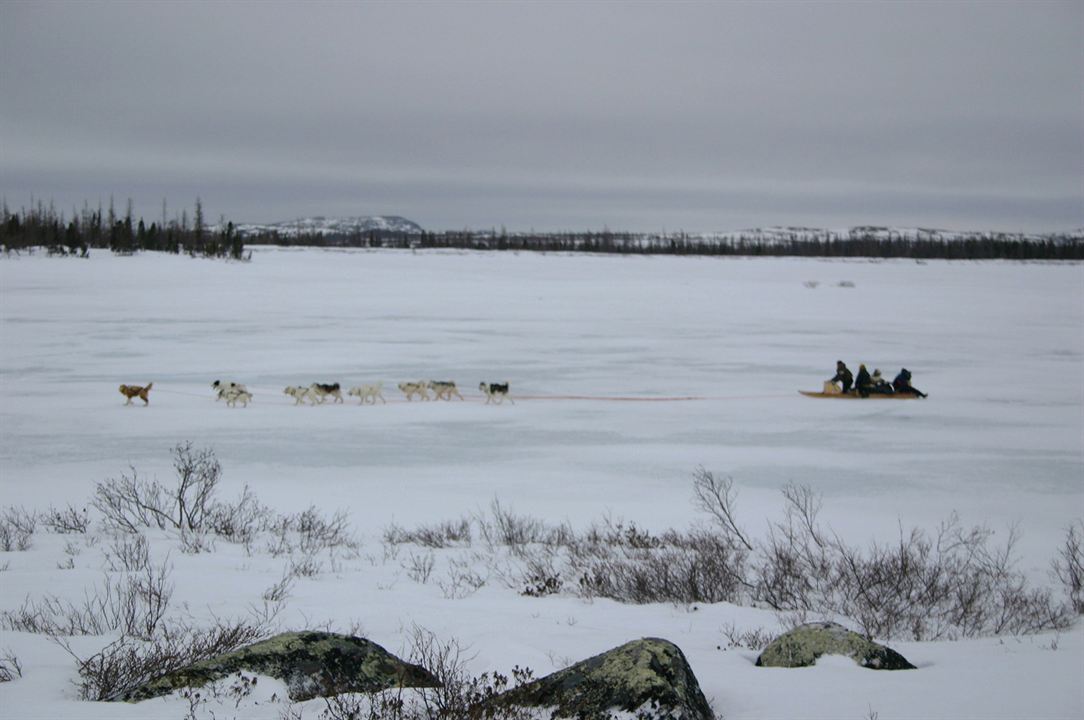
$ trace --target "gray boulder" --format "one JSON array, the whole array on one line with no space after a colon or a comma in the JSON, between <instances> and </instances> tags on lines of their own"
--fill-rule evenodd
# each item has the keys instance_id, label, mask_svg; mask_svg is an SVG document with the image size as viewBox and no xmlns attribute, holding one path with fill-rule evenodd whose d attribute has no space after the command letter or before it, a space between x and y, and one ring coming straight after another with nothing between
<instances>
[{"instance_id":1,"label":"gray boulder","mask_svg":"<svg viewBox=\"0 0 1084 720\"><path fill-rule=\"evenodd\" d=\"M290 699L296 701L348 692L374 692L395 687L437 687L440 683L430 672L419 666L404 662L376 644L362 638L326 632L293 632L281 634L238 650L201 661L159 677L125 694L120 700L137 701L165 695L183 687L198 687L242 671L273 677L286 682Z\"/></svg>"},{"instance_id":2,"label":"gray boulder","mask_svg":"<svg viewBox=\"0 0 1084 720\"><path fill-rule=\"evenodd\" d=\"M916 669L902 655L888 647L872 642L861 635L833 622L817 622L802 625L776 638L763 651L756 661L756 666L775 667L803 667L813 665L820 656L826 654L844 655L852 658L862 667L881 670Z\"/></svg>"},{"instance_id":3,"label":"gray boulder","mask_svg":"<svg viewBox=\"0 0 1084 720\"><path fill-rule=\"evenodd\" d=\"M609 718L614 712L636 712L638 717L677 720L713 720L714 716L681 650L671 642L656 638L646 638L631 642L498 696L492 704L552 709L555 717L572 717L582 720Z\"/></svg>"}]
</instances>

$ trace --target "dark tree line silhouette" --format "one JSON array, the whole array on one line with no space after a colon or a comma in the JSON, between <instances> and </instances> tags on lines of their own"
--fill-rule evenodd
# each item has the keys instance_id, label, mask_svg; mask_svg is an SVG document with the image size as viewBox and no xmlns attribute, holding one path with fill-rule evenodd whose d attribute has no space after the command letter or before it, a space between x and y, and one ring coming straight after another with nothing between
<instances>
[{"instance_id":1,"label":"dark tree line silhouette","mask_svg":"<svg viewBox=\"0 0 1084 720\"><path fill-rule=\"evenodd\" d=\"M1030 236L1006 233L973 233L946 238L934 231L903 232L861 227L846 232L816 231L781 232L770 237L757 233L716 236L675 233L586 232L510 233L504 229L485 231L466 230L416 233L388 230L356 230L348 233L284 232L266 229L242 232L222 217L215 227L205 224L201 202L197 197L191 224L187 210L167 221L165 200L161 219L148 225L142 217L135 221L129 199L123 216L118 215L111 198L108 209L84 207L68 216L41 202L13 212L4 199L0 219L0 248L7 252L43 246L50 254L86 256L90 248L106 248L119 255L149 250L218 258L245 259L244 243L289 246L449 249L728 256L782 256L953 259L1084 260L1084 236L1079 232Z\"/></svg>"},{"instance_id":2,"label":"dark tree line silhouette","mask_svg":"<svg viewBox=\"0 0 1084 720\"><path fill-rule=\"evenodd\" d=\"M793 233L769 239L757 234L742 234L714 237L682 233L660 234L613 232L509 233L505 231L455 231L410 233L384 230L346 233L283 233L268 230L245 236L250 243L288 246L413 248L566 252L731 256L788 256L946 259L1084 260L1084 240L1079 233L1049 234L1039 237L1000 233L973 233L961 238L944 238L935 233L910 235L859 228L848 232Z\"/></svg>"},{"instance_id":3,"label":"dark tree line silhouette","mask_svg":"<svg viewBox=\"0 0 1084 720\"><path fill-rule=\"evenodd\" d=\"M134 218L130 198L123 216L117 215L112 197L106 210L99 205L94 209L85 204L81 211L73 210L70 216L56 210L51 203L47 206L40 201L30 207L12 212L5 198L0 209L0 246L4 252L15 252L41 247L52 255L70 255L86 257L91 249L107 249L117 254L131 254L138 251L155 251L213 258L245 259L243 238L231 222L222 222L212 230L205 225L201 201L196 199L193 223L189 223L187 209L182 210L181 216L166 220L166 205L163 200L162 221L154 221L148 226L143 217Z\"/></svg>"}]
</instances>

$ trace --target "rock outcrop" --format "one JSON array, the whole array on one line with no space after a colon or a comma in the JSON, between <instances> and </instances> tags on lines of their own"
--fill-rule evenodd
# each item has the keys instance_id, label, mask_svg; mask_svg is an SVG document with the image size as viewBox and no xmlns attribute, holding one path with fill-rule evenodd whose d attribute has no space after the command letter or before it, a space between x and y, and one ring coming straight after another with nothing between
<instances>
[{"instance_id":1,"label":"rock outcrop","mask_svg":"<svg viewBox=\"0 0 1084 720\"><path fill-rule=\"evenodd\" d=\"M347 692L373 692L395 687L435 687L440 684L430 672L419 666L404 662L373 642L357 637L325 632L294 632L283 634L210 659L204 660L154 679L125 694L120 700L137 701L164 695L184 687L198 687L242 671L273 677L286 683L291 701L303 701L319 696L330 696Z\"/></svg>"},{"instance_id":2,"label":"rock outcrop","mask_svg":"<svg viewBox=\"0 0 1084 720\"><path fill-rule=\"evenodd\" d=\"M712 720L714 716L681 650L671 642L656 638L646 638L631 642L498 696L493 702L500 705L544 708L556 717L596 720L609 717L616 712L634 713L636 717L676 720Z\"/></svg>"},{"instance_id":3,"label":"rock outcrop","mask_svg":"<svg viewBox=\"0 0 1084 720\"><path fill-rule=\"evenodd\" d=\"M816 622L802 625L776 638L763 651L756 661L756 666L793 668L813 665L820 656L826 654L836 654L850 657L861 666L872 669L887 670L916 669L901 655L892 649L869 640L857 633L831 622Z\"/></svg>"}]
</instances>

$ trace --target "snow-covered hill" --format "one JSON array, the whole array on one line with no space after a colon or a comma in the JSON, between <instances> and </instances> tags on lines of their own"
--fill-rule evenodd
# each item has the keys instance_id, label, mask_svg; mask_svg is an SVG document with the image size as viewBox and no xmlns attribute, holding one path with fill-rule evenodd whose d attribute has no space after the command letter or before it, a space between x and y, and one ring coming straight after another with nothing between
<instances>
[{"instance_id":1,"label":"snow-covered hill","mask_svg":"<svg viewBox=\"0 0 1084 720\"><path fill-rule=\"evenodd\" d=\"M294 237L301 235L350 235L372 231L416 234L422 232L421 226L401 216L367 216L333 217L316 216L266 224L254 224L244 223L236 226L237 231L243 236L251 236L266 233L276 233L281 236Z\"/></svg>"},{"instance_id":2,"label":"snow-covered hill","mask_svg":"<svg viewBox=\"0 0 1084 720\"><path fill-rule=\"evenodd\" d=\"M1077 229L1061 233L1031 233L984 230L954 230L914 227L866 226L833 229L796 226L775 226L714 233L696 233L689 236L708 240L712 239L767 243L799 241L827 241L869 239L876 240L954 242L973 240L998 239L1037 242L1067 239L1084 240L1084 228Z\"/></svg>"}]
</instances>

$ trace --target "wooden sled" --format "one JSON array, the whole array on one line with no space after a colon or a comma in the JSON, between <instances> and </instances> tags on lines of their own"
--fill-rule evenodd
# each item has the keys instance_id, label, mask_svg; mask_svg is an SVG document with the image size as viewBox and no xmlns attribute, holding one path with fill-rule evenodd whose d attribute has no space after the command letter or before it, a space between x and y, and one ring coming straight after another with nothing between
<instances>
[{"instance_id":1,"label":"wooden sled","mask_svg":"<svg viewBox=\"0 0 1084 720\"><path fill-rule=\"evenodd\" d=\"M847 399L864 400L888 399L903 400L918 399L919 396L909 393L896 393L890 394L870 393L865 399L855 392L844 394L840 392L831 393L799 390L800 394L810 397L817 398Z\"/></svg>"}]
</instances>

